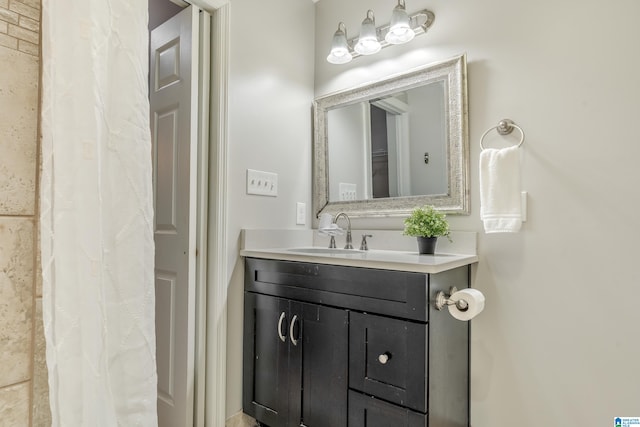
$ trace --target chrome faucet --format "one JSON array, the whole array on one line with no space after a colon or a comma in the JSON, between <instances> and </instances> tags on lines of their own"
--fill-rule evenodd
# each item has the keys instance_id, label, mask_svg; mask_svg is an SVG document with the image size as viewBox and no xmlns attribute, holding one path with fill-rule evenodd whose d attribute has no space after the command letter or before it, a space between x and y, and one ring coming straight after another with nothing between
<instances>
[{"instance_id":1,"label":"chrome faucet","mask_svg":"<svg viewBox=\"0 0 640 427\"><path fill-rule=\"evenodd\" d=\"M350 219L346 213L342 212L336 215L333 220L333 222L335 225L340 217L347 219L347 225L346 244L344 249L354 249L352 243L352 239L351 226ZM329 248L336 248L335 238L332 234Z\"/></svg>"}]
</instances>

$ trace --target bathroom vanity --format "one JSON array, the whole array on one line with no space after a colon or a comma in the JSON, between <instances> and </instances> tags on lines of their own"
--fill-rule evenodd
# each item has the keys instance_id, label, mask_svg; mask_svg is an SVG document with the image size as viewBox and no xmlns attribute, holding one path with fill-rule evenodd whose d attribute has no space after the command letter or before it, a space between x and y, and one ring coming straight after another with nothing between
<instances>
[{"instance_id":1,"label":"bathroom vanity","mask_svg":"<svg viewBox=\"0 0 640 427\"><path fill-rule=\"evenodd\" d=\"M348 427L469 427L469 323L454 319L447 309L439 310L435 305L439 291L450 296L452 288L463 289L470 286L470 265L477 262L475 233L463 232L452 238L457 248L449 252L446 240L438 244L441 254L420 256L415 253L415 242L393 230L362 231L364 235L374 234L374 247L394 250L337 250L311 230L244 230L241 255L245 257L243 371L243 410L266 426ZM462 55L314 100L313 212L315 219L326 213L334 217L400 217L408 215L415 206L430 204L447 213L469 214L469 157L467 117L466 55ZM361 129L372 129L370 108L383 109L383 120L394 123L395 141L386 141L386 162L400 166L384 180L397 196L376 196L370 166L372 148L368 132L360 135ZM410 171L411 163L401 154L411 152L409 146L423 153L432 175L416 182L440 182L443 188L423 188L410 194L412 175L396 171ZM437 105L448 107L433 115L430 108L422 109L425 90L436 95ZM358 141L363 152L343 152L345 135ZM349 170L342 170L332 159L347 159ZM427 126L424 131L409 131L409 123ZM429 136L434 129L443 129L442 138ZM291 247L292 242L303 242L311 247Z\"/></svg>"},{"instance_id":2,"label":"bathroom vanity","mask_svg":"<svg viewBox=\"0 0 640 427\"><path fill-rule=\"evenodd\" d=\"M474 256L443 255L439 261L434 257L408 256L416 262L378 263L375 252L342 256L308 256L303 253L268 251L245 251L245 287L243 385L243 411L269 427L288 426L331 427L349 426L469 427L469 323L455 320L446 309L440 311L432 304L438 291L449 294L452 287L460 289L470 286L470 265L478 259Z\"/></svg>"}]
</instances>

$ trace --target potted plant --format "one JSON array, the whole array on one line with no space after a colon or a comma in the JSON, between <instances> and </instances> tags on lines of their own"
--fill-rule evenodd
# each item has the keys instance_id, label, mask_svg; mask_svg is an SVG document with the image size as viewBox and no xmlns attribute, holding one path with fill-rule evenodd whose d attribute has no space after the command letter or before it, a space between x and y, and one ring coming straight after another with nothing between
<instances>
[{"instance_id":1,"label":"potted plant","mask_svg":"<svg viewBox=\"0 0 640 427\"><path fill-rule=\"evenodd\" d=\"M422 254L434 254L438 236L446 236L451 241L449 234L449 225L446 219L446 214L436 211L434 207L430 205L426 205L423 207L418 207L413 210L409 217L405 219L404 224L405 226L403 234L409 236L417 236L419 253Z\"/></svg>"}]
</instances>

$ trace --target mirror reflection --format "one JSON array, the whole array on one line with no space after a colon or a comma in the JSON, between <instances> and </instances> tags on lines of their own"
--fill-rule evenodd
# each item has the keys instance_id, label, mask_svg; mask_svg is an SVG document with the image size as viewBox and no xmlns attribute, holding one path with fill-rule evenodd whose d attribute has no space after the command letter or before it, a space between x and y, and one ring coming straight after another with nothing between
<instances>
[{"instance_id":1,"label":"mirror reflection","mask_svg":"<svg viewBox=\"0 0 640 427\"><path fill-rule=\"evenodd\" d=\"M395 197L446 194L448 189L447 180L447 130L445 124L445 81L441 80L408 90L338 108L328 111L327 118L329 185L329 202Z\"/></svg>"},{"instance_id":2,"label":"mirror reflection","mask_svg":"<svg viewBox=\"0 0 640 427\"><path fill-rule=\"evenodd\" d=\"M394 216L405 216L416 206L428 204L448 213L469 214L466 70L466 57L462 55L452 59L418 68L399 75L316 99L314 105L314 177L313 198L315 214L345 212L353 217Z\"/></svg>"}]
</instances>

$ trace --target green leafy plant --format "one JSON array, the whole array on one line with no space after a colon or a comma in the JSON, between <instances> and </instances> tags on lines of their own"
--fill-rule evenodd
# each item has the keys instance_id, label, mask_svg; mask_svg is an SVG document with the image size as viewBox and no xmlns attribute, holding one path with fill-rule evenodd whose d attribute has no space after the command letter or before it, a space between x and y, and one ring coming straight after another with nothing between
<instances>
[{"instance_id":1,"label":"green leafy plant","mask_svg":"<svg viewBox=\"0 0 640 427\"><path fill-rule=\"evenodd\" d=\"M425 237L431 237L446 236L451 241L449 234L449 225L445 214L437 211L430 205L426 205L423 207L418 207L413 210L409 217L405 219L404 224L405 226L403 234L408 236Z\"/></svg>"}]
</instances>

